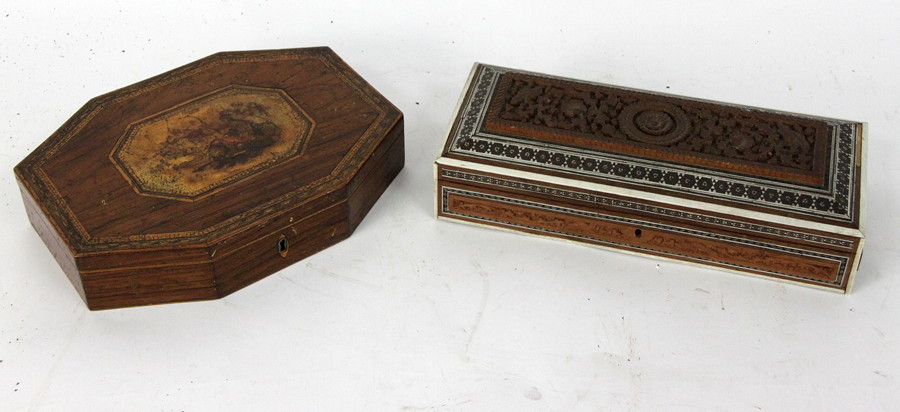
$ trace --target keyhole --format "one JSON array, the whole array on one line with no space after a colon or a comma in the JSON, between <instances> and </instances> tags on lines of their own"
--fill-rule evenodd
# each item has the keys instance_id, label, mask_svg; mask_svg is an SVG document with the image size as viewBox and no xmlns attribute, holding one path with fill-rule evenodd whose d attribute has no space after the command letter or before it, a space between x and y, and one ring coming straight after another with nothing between
<instances>
[{"instance_id":1,"label":"keyhole","mask_svg":"<svg viewBox=\"0 0 900 412\"><path fill-rule=\"evenodd\" d=\"M634 233L635 237L640 238L642 235L642 233L641 229L635 229Z\"/></svg>"},{"instance_id":2,"label":"keyhole","mask_svg":"<svg viewBox=\"0 0 900 412\"><path fill-rule=\"evenodd\" d=\"M286 257L288 249L288 241L284 235L282 235L279 239L277 243L277 251L282 257Z\"/></svg>"}]
</instances>

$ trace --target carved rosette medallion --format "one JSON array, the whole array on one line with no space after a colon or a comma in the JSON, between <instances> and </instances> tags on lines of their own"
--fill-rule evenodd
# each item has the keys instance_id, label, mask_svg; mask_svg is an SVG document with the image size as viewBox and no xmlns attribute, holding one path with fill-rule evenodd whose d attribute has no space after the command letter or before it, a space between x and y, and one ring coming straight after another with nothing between
<instances>
[{"instance_id":1,"label":"carved rosette medallion","mask_svg":"<svg viewBox=\"0 0 900 412\"><path fill-rule=\"evenodd\" d=\"M315 122L281 90L241 86L230 86L159 113L129 126L110 156L112 160L138 193L149 196L164 197L190 201L210 194L226 185L247 177L301 153Z\"/></svg>"},{"instance_id":2,"label":"carved rosette medallion","mask_svg":"<svg viewBox=\"0 0 900 412\"><path fill-rule=\"evenodd\" d=\"M637 102L625 107L619 117L619 123L621 128L631 139L645 143L668 146L679 142L687 136L690 130L690 119L685 112L674 105L662 102Z\"/></svg>"}]
</instances>

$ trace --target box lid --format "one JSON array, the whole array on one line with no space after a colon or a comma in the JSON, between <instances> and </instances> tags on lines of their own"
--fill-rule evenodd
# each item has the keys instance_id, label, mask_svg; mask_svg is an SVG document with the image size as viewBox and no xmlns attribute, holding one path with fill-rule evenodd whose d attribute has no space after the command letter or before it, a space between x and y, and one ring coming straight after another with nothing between
<instances>
[{"instance_id":1,"label":"box lid","mask_svg":"<svg viewBox=\"0 0 900 412\"><path fill-rule=\"evenodd\" d=\"M287 208L344 188L402 117L401 113L329 49L323 48L218 53L169 72L90 100L84 107L15 168L19 178L68 245L78 255L117 250L176 248L207 244L270 218Z\"/></svg>"},{"instance_id":2,"label":"box lid","mask_svg":"<svg viewBox=\"0 0 900 412\"><path fill-rule=\"evenodd\" d=\"M461 163L501 173L578 187L599 188L606 191L706 209L860 236L864 216L861 198L864 123L767 110L579 81L476 63L457 110L439 163Z\"/></svg>"}]
</instances>

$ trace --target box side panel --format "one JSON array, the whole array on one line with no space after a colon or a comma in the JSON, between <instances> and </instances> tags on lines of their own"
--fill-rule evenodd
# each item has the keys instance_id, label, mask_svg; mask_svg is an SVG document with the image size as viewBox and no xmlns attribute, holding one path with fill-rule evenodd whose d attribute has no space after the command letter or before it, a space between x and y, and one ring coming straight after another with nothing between
<instances>
[{"instance_id":1,"label":"box side panel","mask_svg":"<svg viewBox=\"0 0 900 412\"><path fill-rule=\"evenodd\" d=\"M86 300L84 289L78 270L73 252L62 239L56 229L49 220L41 208L35 201L31 194L22 183L17 176L17 182L20 188L26 212L30 222L37 233L49 250L63 271L84 301Z\"/></svg>"},{"instance_id":2,"label":"box side panel","mask_svg":"<svg viewBox=\"0 0 900 412\"><path fill-rule=\"evenodd\" d=\"M439 169L438 195L439 217L514 230L539 235L565 239L605 247L721 268L841 291L846 289L854 262L854 254L859 242L849 238L849 243L840 247L822 244L823 235L799 234L800 239L778 239L770 233L763 235L750 232L699 224L652 213L654 206L637 199L626 200L639 207L630 212L602 203L576 203L571 200L516 192L490 184L497 182L483 179L466 182L450 179ZM802 239L807 235L817 240Z\"/></svg>"},{"instance_id":3,"label":"box side panel","mask_svg":"<svg viewBox=\"0 0 900 412\"><path fill-rule=\"evenodd\" d=\"M211 264L207 262L199 264L163 267L140 268L112 271L89 272L82 274L88 306L92 310L120 308L138 306L214 299L218 297Z\"/></svg>"},{"instance_id":4,"label":"box side panel","mask_svg":"<svg viewBox=\"0 0 900 412\"><path fill-rule=\"evenodd\" d=\"M855 252L853 256L853 261L851 264L851 269L849 274L849 278L847 282L846 293L850 293L852 289L860 268L863 256L863 246L865 243L865 238L861 238L858 244Z\"/></svg>"},{"instance_id":5,"label":"box side panel","mask_svg":"<svg viewBox=\"0 0 900 412\"><path fill-rule=\"evenodd\" d=\"M404 131L402 119L388 135L386 139L361 168L358 174L353 178L348 186L349 191L348 202L351 228L355 229L375 203L403 168L405 160Z\"/></svg>"},{"instance_id":6,"label":"box side panel","mask_svg":"<svg viewBox=\"0 0 900 412\"><path fill-rule=\"evenodd\" d=\"M203 244L193 247L184 247L160 249L126 250L119 251L87 253L79 256L78 261L78 267L82 273L111 271L143 268L146 269L158 267L181 266L211 262L207 250Z\"/></svg>"},{"instance_id":7,"label":"box side panel","mask_svg":"<svg viewBox=\"0 0 900 412\"><path fill-rule=\"evenodd\" d=\"M220 296L225 296L284 268L331 246L348 237L351 231L348 222L348 208L346 202L340 202L302 219L283 226L269 225L267 234L246 242L227 253L215 254L213 267Z\"/></svg>"},{"instance_id":8,"label":"box side panel","mask_svg":"<svg viewBox=\"0 0 900 412\"><path fill-rule=\"evenodd\" d=\"M864 235L866 231L867 221L867 216L868 188L867 184L868 162L868 131L869 127L868 123L861 123L861 138L858 144L859 148L858 152L861 159L858 161L859 191L859 229L863 236L860 241L856 251L856 257L847 287L848 294L852 287L861 264L863 253L863 246L865 242Z\"/></svg>"}]
</instances>

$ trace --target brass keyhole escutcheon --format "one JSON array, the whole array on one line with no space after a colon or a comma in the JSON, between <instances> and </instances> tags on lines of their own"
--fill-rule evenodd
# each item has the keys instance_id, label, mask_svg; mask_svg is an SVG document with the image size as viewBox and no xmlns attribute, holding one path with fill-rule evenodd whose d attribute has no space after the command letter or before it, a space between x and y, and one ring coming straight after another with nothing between
<instances>
[{"instance_id":1,"label":"brass keyhole escutcheon","mask_svg":"<svg viewBox=\"0 0 900 412\"><path fill-rule=\"evenodd\" d=\"M288 242L287 238L283 235L281 235L277 242L276 248L281 257L286 257L288 250L289 245Z\"/></svg>"}]
</instances>

